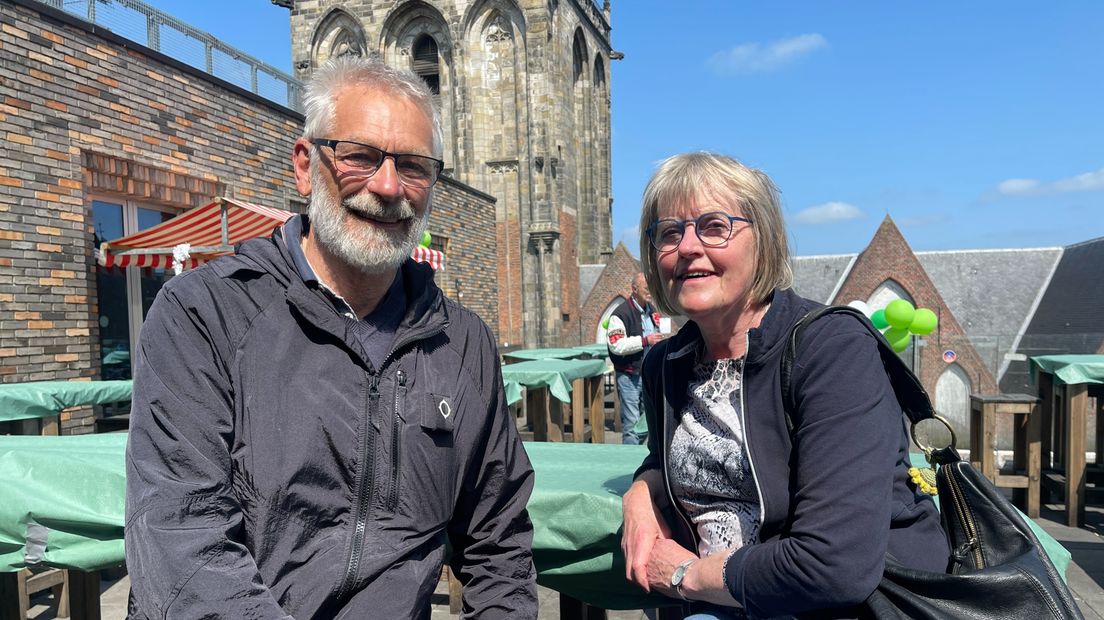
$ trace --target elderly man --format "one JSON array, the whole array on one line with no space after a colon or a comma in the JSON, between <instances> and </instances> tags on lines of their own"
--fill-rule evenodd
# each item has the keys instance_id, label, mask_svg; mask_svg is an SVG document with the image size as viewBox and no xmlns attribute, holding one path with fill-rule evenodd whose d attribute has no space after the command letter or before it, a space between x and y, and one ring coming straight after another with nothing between
<instances>
[{"instance_id":1,"label":"elderly man","mask_svg":"<svg viewBox=\"0 0 1104 620\"><path fill-rule=\"evenodd\" d=\"M132 577L131 618L426 618L449 542L451 566L463 584L464 616L484 618L536 617L535 575L531 554L532 527L525 508L533 483L532 470L506 407L492 332L477 316L447 299L433 283L431 269L408 258L427 221L432 188L442 170L439 118L426 85L413 74L388 68L378 60L341 57L315 72L307 86L305 134L294 145L293 162L298 191L310 197L309 217L294 216L271 237L242 243L236 255L174 278L160 293L148 316L139 344L127 464L126 560Z\"/></svg>"},{"instance_id":2,"label":"elderly man","mask_svg":"<svg viewBox=\"0 0 1104 620\"><path fill-rule=\"evenodd\" d=\"M621 413L623 444L642 444L646 436L633 429L641 415L641 380L640 369L643 358L649 347L664 338L659 329L659 316L651 302L651 296L643 273L636 273L631 285L631 296L627 302L617 307L609 318L607 329L607 346L615 370Z\"/></svg>"}]
</instances>

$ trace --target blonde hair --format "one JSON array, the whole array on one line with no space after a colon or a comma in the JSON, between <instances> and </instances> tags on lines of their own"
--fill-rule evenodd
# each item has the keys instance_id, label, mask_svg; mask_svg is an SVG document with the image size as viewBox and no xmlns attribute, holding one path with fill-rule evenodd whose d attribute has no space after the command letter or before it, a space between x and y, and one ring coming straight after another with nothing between
<instances>
[{"instance_id":1,"label":"blonde hair","mask_svg":"<svg viewBox=\"0 0 1104 620\"><path fill-rule=\"evenodd\" d=\"M788 244L777 187L764 172L748 167L728 156L707 152L692 152L673 156L660 163L644 190L639 228L642 267L655 305L665 314L677 314L681 312L668 297L659 273L656 251L650 241L646 230L658 219L661 208L670 208L689 201L707 199L711 196L731 197L740 209L739 215L750 219L755 242L755 274L751 291L752 300L761 303L767 301L773 290L790 288L793 278Z\"/></svg>"}]
</instances>

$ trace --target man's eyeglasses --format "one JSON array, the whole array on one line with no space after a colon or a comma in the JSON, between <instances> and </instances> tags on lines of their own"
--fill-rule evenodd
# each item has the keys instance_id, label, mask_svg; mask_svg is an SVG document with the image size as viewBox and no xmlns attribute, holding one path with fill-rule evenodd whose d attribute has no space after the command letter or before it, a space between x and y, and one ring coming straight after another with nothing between
<instances>
[{"instance_id":1,"label":"man's eyeglasses","mask_svg":"<svg viewBox=\"0 0 1104 620\"><path fill-rule=\"evenodd\" d=\"M312 139L310 142L317 147L328 147L332 151L334 164L339 172L370 177L378 171L387 157L392 158L399 179L406 186L420 188L429 188L436 182L443 168L443 161L424 155L391 153L370 145L351 141L326 139Z\"/></svg>"},{"instance_id":2,"label":"man's eyeglasses","mask_svg":"<svg viewBox=\"0 0 1104 620\"><path fill-rule=\"evenodd\" d=\"M709 212L701 215L694 219L688 220L679 220L671 218L660 219L653 223L647 228L646 233L653 247L660 252L668 252L676 249L684 238L685 229L688 224L693 224L695 233L702 244L708 247L714 247L722 245L731 238L733 231L733 222L739 221L751 224L752 220L737 216L733 216L723 212Z\"/></svg>"}]
</instances>

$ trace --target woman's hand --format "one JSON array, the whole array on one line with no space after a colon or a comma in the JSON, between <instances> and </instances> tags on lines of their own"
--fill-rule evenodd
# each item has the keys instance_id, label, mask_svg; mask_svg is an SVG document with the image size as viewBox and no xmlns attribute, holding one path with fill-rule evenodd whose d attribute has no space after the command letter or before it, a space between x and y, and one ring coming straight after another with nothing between
<instances>
[{"instance_id":1,"label":"woman's hand","mask_svg":"<svg viewBox=\"0 0 1104 620\"><path fill-rule=\"evenodd\" d=\"M677 598L684 597L676 589L671 587L671 580L676 567L684 561L693 559L697 560L697 555L686 549L670 538L657 539L652 547L646 570L646 577L648 584L644 589L648 591L655 590L670 597ZM687 593L684 587L683 594ZM699 559L695 564L700 563Z\"/></svg>"},{"instance_id":2,"label":"woman's hand","mask_svg":"<svg viewBox=\"0 0 1104 620\"><path fill-rule=\"evenodd\" d=\"M652 495L652 485L657 483L658 472L646 472L637 479L623 497L623 514L624 524L622 542L622 548L626 562L626 579L640 586L646 591L650 591L648 572L653 547L658 540L670 540L670 531L659 512Z\"/></svg>"}]
</instances>

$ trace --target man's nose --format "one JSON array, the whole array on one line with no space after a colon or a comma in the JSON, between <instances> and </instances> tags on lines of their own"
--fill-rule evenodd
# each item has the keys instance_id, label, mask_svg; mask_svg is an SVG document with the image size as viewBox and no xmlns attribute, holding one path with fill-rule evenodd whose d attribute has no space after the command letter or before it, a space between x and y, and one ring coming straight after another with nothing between
<instances>
[{"instance_id":1,"label":"man's nose","mask_svg":"<svg viewBox=\"0 0 1104 620\"><path fill-rule=\"evenodd\" d=\"M405 191L397 172L393 157L385 157L377 171L370 179L367 188L386 202L391 202L405 197Z\"/></svg>"}]
</instances>

